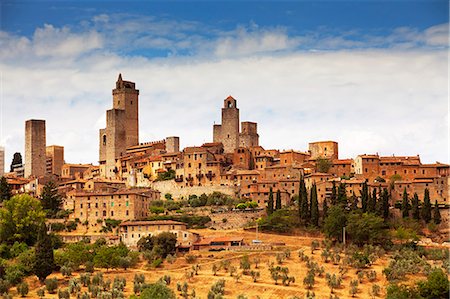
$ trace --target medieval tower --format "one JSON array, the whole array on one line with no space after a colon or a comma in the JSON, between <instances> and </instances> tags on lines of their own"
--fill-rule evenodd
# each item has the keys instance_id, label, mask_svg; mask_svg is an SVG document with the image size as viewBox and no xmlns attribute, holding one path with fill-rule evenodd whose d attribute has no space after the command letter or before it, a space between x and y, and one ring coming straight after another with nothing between
<instances>
[{"instance_id":1,"label":"medieval tower","mask_svg":"<svg viewBox=\"0 0 450 299\"><path fill-rule=\"evenodd\" d=\"M213 132L213 141L223 143L225 153L233 153L235 149L239 147L239 110L237 107L237 102L231 95L224 100L224 106L222 109L222 121L221 125L214 125Z\"/></svg>"},{"instance_id":2,"label":"medieval tower","mask_svg":"<svg viewBox=\"0 0 450 299\"><path fill-rule=\"evenodd\" d=\"M45 120L27 120L25 124L25 172L24 174L26 178L31 176L36 177L44 176L46 173L46 129Z\"/></svg>"},{"instance_id":3,"label":"medieval tower","mask_svg":"<svg viewBox=\"0 0 450 299\"><path fill-rule=\"evenodd\" d=\"M237 101L231 95L224 100L224 106L222 109L222 124L214 124L213 129L213 142L220 142L223 144L225 153L232 153L239 147L251 147L259 145L259 136L257 132L257 123L245 121L241 123L242 132L240 134L239 121L239 110L237 107Z\"/></svg>"},{"instance_id":4,"label":"medieval tower","mask_svg":"<svg viewBox=\"0 0 450 299\"><path fill-rule=\"evenodd\" d=\"M126 148L139 144L138 102L139 91L135 87L135 83L123 80L120 73L116 84L116 88L112 90L113 100L113 108L107 111L106 120L107 124L105 129L100 129L99 135L100 139L99 161L103 168L103 175L108 178L112 178L115 176L116 162L118 158L126 152Z\"/></svg>"}]
</instances>

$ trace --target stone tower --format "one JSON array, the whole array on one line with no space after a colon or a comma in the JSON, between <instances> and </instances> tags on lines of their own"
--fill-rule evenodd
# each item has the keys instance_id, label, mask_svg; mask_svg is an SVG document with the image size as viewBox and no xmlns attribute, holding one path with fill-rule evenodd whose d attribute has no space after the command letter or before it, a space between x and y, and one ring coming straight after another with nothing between
<instances>
[{"instance_id":1,"label":"stone tower","mask_svg":"<svg viewBox=\"0 0 450 299\"><path fill-rule=\"evenodd\" d=\"M240 133L239 140L240 147L251 147L258 146L259 144L259 136L257 132L257 123L253 122L251 122L245 121L247 122L242 122L241 125L242 132Z\"/></svg>"},{"instance_id":2,"label":"stone tower","mask_svg":"<svg viewBox=\"0 0 450 299\"><path fill-rule=\"evenodd\" d=\"M165 142L166 152L169 153L176 153L180 151L179 148L179 137L175 136L170 136L172 137L166 137Z\"/></svg>"},{"instance_id":3,"label":"stone tower","mask_svg":"<svg viewBox=\"0 0 450 299\"><path fill-rule=\"evenodd\" d=\"M126 152L126 148L132 146L139 144L138 102L139 91L135 87L135 83L123 80L120 73L116 84L116 88L112 90L113 100L113 108L107 111L107 115L106 119L107 123L105 129L100 129L99 136L100 141L99 160L100 164L104 166L104 177L111 178L115 176L116 160Z\"/></svg>"},{"instance_id":4,"label":"stone tower","mask_svg":"<svg viewBox=\"0 0 450 299\"><path fill-rule=\"evenodd\" d=\"M24 174L26 178L31 176L38 177L46 175L46 131L45 120L27 120L25 124L25 170Z\"/></svg>"},{"instance_id":5,"label":"stone tower","mask_svg":"<svg viewBox=\"0 0 450 299\"><path fill-rule=\"evenodd\" d=\"M61 172L63 164L65 163L64 158L64 148L65 147L56 145L46 146L46 170L47 174L51 174L59 176L63 175L62 174Z\"/></svg>"},{"instance_id":6,"label":"stone tower","mask_svg":"<svg viewBox=\"0 0 450 299\"><path fill-rule=\"evenodd\" d=\"M224 106L222 109L222 121L221 125L214 125L213 130L213 142L222 142L224 146L224 153L233 153L235 149L239 147L239 110L237 107L237 102L231 95L224 100Z\"/></svg>"}]
</instances>

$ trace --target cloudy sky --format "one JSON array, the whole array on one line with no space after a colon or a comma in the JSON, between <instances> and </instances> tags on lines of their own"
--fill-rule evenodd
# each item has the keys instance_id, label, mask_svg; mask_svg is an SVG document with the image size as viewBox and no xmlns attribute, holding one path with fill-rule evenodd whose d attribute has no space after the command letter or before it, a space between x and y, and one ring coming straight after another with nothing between
<instances>
[{"instance_id":1,"label":"cloudy sky","mask_svg":"<svg viewBox=\"0 0 450 299\"><path fill-rule=\"evenodd\" d=\"M14 151L24 152L24 121L33 118L47 120L47 144L64 145L67 163L98 163L98 129L105 127L105 111L112 106L112 90L120 72L125 80L135 81L140 92L140 142L162 139L167 136L180 136L182 147L202 144L212 140L212 124L220 122L220 109L229 94L237 99L242 121L257 121L261 145L266 148L307 150L309 142L323 140L339 141L340 158L350 158L360 154L377 152L383 155L421 155L423 162L449 162L448 74L449 34L448 0L400 1L291 1L287 2L155 1L148 2L136 1L4 1L0 5L0 61L1 127L0 144L6 147L6 165L10 164Z\"/></svg>"}]
</instances>

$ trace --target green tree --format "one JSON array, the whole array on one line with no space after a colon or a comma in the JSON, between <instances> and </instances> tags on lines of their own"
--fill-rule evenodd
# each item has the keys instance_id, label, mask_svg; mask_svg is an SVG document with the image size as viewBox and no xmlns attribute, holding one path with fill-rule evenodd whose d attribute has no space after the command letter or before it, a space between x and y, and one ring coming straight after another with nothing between
<instances>
[{"instance_id":1,"label":"green tree","mask_svg":"<svg viewBox=\"0 0 450 299\"><path fill-rule=\"evenodd\" d=\"M170 232L163 232L155 236L155 245L159 247L162 259L163 258L164 258L169 254L174 254L176 249L177 238L175 234Z\"/></svg>"},{"instance_id":2,"label":"green tree","mask_svg":"<svg viewBox=\"0 0 450 299\"><path fill-rule=\"evenodd\" d=\"M369 213L351 212L347 218L347 229L346 231L348 236L351 241L358 245L369 244L379 244L385 241L386 237L385 226L383 218L376 216L375 214Z\"/></svg>"},{"instance_id":3,"label":"green tree","mask_svg":"<svg viewBox=\"0 0 450 299\"><path fill-rule=\"evenodd\" d=\"M267 215L271 215L273 213L274 209L274 207L273 192L272 188L270 188L269 195L269 197L267 205Z\"/></svg>"},{"instance_id":4,"label":"green tree","mask_svg":"<svg viewBox=\"0 0 450 299\"><path fill-rule=\"evenodd\" d=\"M321 173L328 173L329 170L332 165L332 163L329 159L321 157L319 157L318 159L317 157L316 163L317 171Z\"/></svg>"},{"instance_id":5,"label":"green tree","mask_svg":"<svg viewBox=\"0 0 450 299\"><path fill-rule=\"evenodd\" d=\"M401 207L402 215L403 218L408 218L409 216L409 201L407 192L405 187L404 189L402 203Z\"/></svg>"},{"instance_id":6,"label":"green tree","mask_svg":"<svg viewBox=\"0 0 450 299\"><path fill-rule=\"evenodd\" d=\"M45 213L42 209L40 201L26 194L14 196L9 200L3 202L3 208L0 209L0 241L11 244L16 241L21 242L25 242L29 245L32 245L36 242L38 229L41 227L45 220Z\"/></svg>"},{"instance_id":7,"label":"green tree","mask_svg":"<svg viewBox=\"0 0 450 299\"><path fill-rule=\"evenodd\" d=\"M47 233L47 230L45 224L42 224L40 228L39 228L37 241L35 247L35 259L33 267L33 271L35 275L39 278L40 282L43 283L48 275L50 275L55 267L54 256L53 250L52 243Z\"/></svg>"},{"instance_id":8,"label":"green tree","mask_svg":"<svg viewBox=\"0 0 450 299\"><path fill-rule=\"evenodd\" d=\"M331 205L333 206L337 204L337 190L335 182L333 180L332 185L332 191L330 201L331 199Z\"/></svg>"},{"instance_id":9,"label":"green tree","mask_svg":"<svg viewBox=\"0 0 450 299\"><path fill-rule=\"evenodd\" d=\"M367 210L368 212L373 213L376 211L377 196L377 192L376 188L374 188L371 196L369 194L369 198Z\"/></svg>"},{"instance_id":10,"label":"green tree","mask_svg":"<svg viewBox=\"0 0 450 299\"><path fill-rule=\"evenodd\" d=\"M308 201L308 196L306 186L306 184L303 189L302 187L301 200L301 217L304 223L308 223L310 219L310 208L309 210L310 205Z\"/></svg>"},{"instance_id":11,"label":"green tree","mask_svg":"<svg viewBox=\"0 0 450 299\"><path fill-rule=\"evenodd\" d=\"M421 210L421 215L423 220L427 223L429 223L431 219L431 203L429 194L429 190L426 188L424 192L424 197L423 206Z\"/></svg>"},{"instance_id":12,"label":"green tree","mask_svg":"<svg viewBox=\"0 0 450 299\"><path fill-rule=\"evenodd\" d=\"M412 200L412 209L411 207L412 215L413 219L418 220L420 220L419 200L417 193L414 193Z\"/></svg>"},{"instance_id":13,"label":"green tree","mask_svg":"<svg viewBox=\"0 0 450 299\"><path fill-rule=\"evenodd\" d=\"M440 224L442 219L441 220L441 215L439 209L438 203L436 199L435 204L433 212L433 222L436 224Z\"/></svg>"},{"instance_id":14,"label":"green tree","mask_svg":"<svg viewBox=\"0 0 450 299\"><path fill-rule=\"evenodd\" d=\"M347 206L347 202L346 187L345 183L340 183L338 187L338 203L346 207Z\"/></svg>"},{"instance_id":15,"label":"green tree","mask_svg":"<svg viewBox=\"0 0 450 299\"><path fill-rule=\"evenodd\" d=\"M327 200L325 197L322 204L322 207L323 219L324 221L327 216L328 214L328 208L329 210Z\"/></svg>"},{"instance_id":16,"label":"green tree","mask_svg":"<svg viewBox=\"0 0 450 299\"><path fill-rule=\"evenodd\" d=\"M279 189L278 189L276 193L276 202L275 209L277 210L281 209L281 193Z\"/></svg>"},{"instance_id":17,"label":"green tree","mask_svg":"<svg viewBox=\"0 0 450 299\"><path fill-rule=\"evenodd\" d=\"M61 210L62 203L62 199L60 195L58 193L56 184L52 181L51 181L44 185L44 186L40 197L43 208L47 213L48 217L52 218L55 217L57 212Z\"/></svg>"},{"instance_id":18,"label":"green tree","mask_svg":"<svg viewBox=\"0 0 450 299\"><path fill-rule=\"evenodd\" d=\"M364 182L362 188L361 195L361 199L362 211L365 212L367 211L368 206L369 194L367 182Z\"/></svg>"},{"instance_id":19,"label":"green tree","mask_svg":"<svg viewBox=\"0 0 450 299\"><path fill-rule=\"evenodd\" d=\"M389 218L389 211L390 203L389 205L390 196L388 191L387 188L384 188L382 194L382 201L381 205L382 215L385 220Z\"/></svg>"},{"instance_id":20,"label":"green tree","mask_svg":"<svg viewBox=\"0 0 450 299\"><path fill-rule=\"evenodd\" d=\"M436 299L440 298L444 299L448 298L449 294L449 280L447 275L439 268L434 268L428 275L426 281L421 281L417 283L419 293L423 299Z\"/></svg>"},{"instance_id":21,"label":"green tree","mask_svg":"<svg viewBox=\"0 0 450 299\"><path fill-rule=\"evenodd\" d=\"M319 205L317 195L317 188L315 183L314 183L311 189L311 224L312 224L317 227L319 226Z\"/></svg>"},{"instance_id":22,"label":"green tree","mask_svg":"<svg viewBox=\"0 0 450 299\"><path fill-rule=\"evenodd\" d=\"M11 188L6 179L6 177L2 176L0 179L0 203L6 200L8 200L12 197Z\"/></svg>"},{"instance_id":23,"label":"green tree","mask_svg":"<svg viewBox=\"0 0 450 299\"><path fill-rule=\"evenodd\" d=\"M327 217L325 220L323 229L327 237L334 238L342 242L342 235L343 227L345 227L347 222L347 216L343 207L338 205L336 206L331 206Z\"/></svg>"},{"instance_id":24,"label":"green tree","mask_svg":"<svg viewBox=\"0 0 450 299\"><path fill-rule=\"evenodd\" d=\"M141 299L175 299L175 293L168 287L163 283L154 283L150 284L144 286L146 287L142 290L141 296Z\"/></svg>"}]
</instances>

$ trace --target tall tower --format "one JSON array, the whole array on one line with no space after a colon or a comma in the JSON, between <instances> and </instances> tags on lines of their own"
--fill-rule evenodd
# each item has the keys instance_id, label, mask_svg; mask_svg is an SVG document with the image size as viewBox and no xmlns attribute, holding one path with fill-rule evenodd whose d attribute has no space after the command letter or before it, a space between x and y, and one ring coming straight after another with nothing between
<instances>
[{"instance_id":1,"label":"tall tower","mask_svg":"<svg viewBox=\"0 0 450 299\"><path fill-rule=\"evenodd\" d=\"M139 91L135 87L135 83L123 80L120 73L116 84L116 88L112 90L113 100L113 108L107 111L107 115L106 119L107 123L105 129L100 129L99 136L99 159L100 165L104 167L104 176L112 179L115 175L116 160L126 152L126 148L132 146L139 144L138 101Z\"/></svg>"},{"instance_id":2,"label":"tall tower","mask_svg":"<svg viewBox=\"0 0 450 299\"><path fill-rule=\"evenodd\" d=\"M46 170L47 174L52 174L60 176L62 175L61 171L64 163L64 148L65 147L56 145L46 146L46 158L47 162L46 165Z\"/></svg>"},{"instance_id":3,"label":"tall tower","mask_svg":"<svg viewBox=\"0 0 450 299\"><path fill-rule=\"evenodd\" d=\"M237 107L237 102L231 95L224 100L224 106L222 109L222 121L221 125L214 125L213 130L213 142L222 142L224 146L224 153L233 153L235 149L239 147L239 110Z\"/></svg>"},{"instance_id":4,"label":"tall tower","mask_svg":"<svg viewBox=\"0 0 450 299\"><path fill-rule=\"evenodd\" d=\"M27 178L31 176L37 177L44 176L46 172L46 131L45 120L27 120L25 124L25 171L24 175Z\"/></svg>"}]
</instances>

